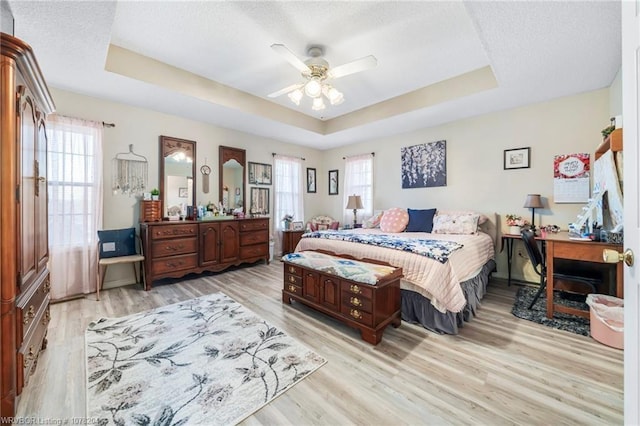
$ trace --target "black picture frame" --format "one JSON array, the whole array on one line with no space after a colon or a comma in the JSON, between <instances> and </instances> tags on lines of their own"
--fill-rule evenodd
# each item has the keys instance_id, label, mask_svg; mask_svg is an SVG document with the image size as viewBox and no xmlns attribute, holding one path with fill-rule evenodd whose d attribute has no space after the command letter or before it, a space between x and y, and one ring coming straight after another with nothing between
<instances>
[{"instance_id":1,"label":"black picture frame","mask_svg":"<svg viewBox=\"0 0 640 426\"><path fill-rule=\"evenodd\" d=\"M330 170L328 173L328 194L331 195L338 195L339 191L338 189L339 187L339 172L336 168L336 170Z\"/></svg>"},{"instance_id":2,"label":"black picture frame","mask_svg":"<svg viewBox=\"0 0 640 426\"><path fill-rule=\"evenodd\" d=\"M306 169L307 177L307 193L315 193L317 192L317 188L316 169L314 168L308 168Z\"/></svg>"},{"instance_id":3,"label":"black picture frame","mask_svg":"<svg viewBox=\"0 0 640 426\"><path fill-rule=\"evenodd\" d=\"M252 187L250 189L250 214L257 214L261 215L265 214L269 214L269 188Z\"/></svg>"},{"instance_id":4,"label":"black picture frame","mask_svg":"<svg viewBox=\"0 0 640 426\"><path fill-rule=\"evenodd\" d=\"M249 184L262 185L272 185L272 165L263 163L248 162L248 168Z\"/></svg>"},{"instance_id":5,"label":"black picture frame","mask_svg":"<svg viewBox=\"0 0 640 426\"><path fill-rule=\"evenodd\" d=\"M525 147L521 148L510 149L504 150L503 165L504 170L530 168L530 147Z\"/></svg>"}]
</instances>

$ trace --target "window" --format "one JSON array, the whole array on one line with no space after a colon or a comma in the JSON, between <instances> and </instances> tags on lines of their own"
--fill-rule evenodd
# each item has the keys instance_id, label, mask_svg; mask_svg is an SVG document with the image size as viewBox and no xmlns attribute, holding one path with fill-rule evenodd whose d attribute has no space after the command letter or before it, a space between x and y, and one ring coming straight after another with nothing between
<instances>
[{"instance_id":1,"label":"window","mask_svg":"<svg viewBox=\"0 0 640 426\"><path fill-rule=\"evenodd\" d=\"M367 218L373 215L373 162L374 154L370 153L349 157L345 160L344 195L343 207L347 205L349 195L360 195L363 205L363 209L357 211L357 218L358 223L362 223L363 218ZM344 213L343 224L353 223L353 211L344 209Z\"/></svg>"},{"instance_id":2,"label":"window","mask_svg":"<svg viewBox=\"0 0 640 426\"><path fill-rule=\"evenodd\" d=\"M282 229L282 218L286 215L292 215L295 221L304 221L303 186L302 159L277 155L274 158L275 179L274 186L274 229Z\"/></svg>"},{"instance_id":3,"label":"window","mask_svg":"<svg viewBox=\"0 0 640 426\"><path fill-rule=\"evenodd\" d=\"M53 115L47 119L48 155L48 211L51 279L51 295L54 300L80 294L85 294L94 290L96 281L96 268L97 231L102 227L102 131L102 123L88 121L72 118Z\"/></svg>"}]
</instances>

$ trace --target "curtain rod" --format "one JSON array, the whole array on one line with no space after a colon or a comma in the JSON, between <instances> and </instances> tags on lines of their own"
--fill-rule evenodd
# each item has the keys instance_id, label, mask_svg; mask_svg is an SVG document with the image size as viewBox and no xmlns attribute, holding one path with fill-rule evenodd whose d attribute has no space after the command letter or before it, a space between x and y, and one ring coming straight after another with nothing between
<instances>
[{"instance_id":1,"label":"curtain rod","mask_svg":"<svg viewBox=\"0 0 640 426\"><path fill-rule=\"evenodd\" d=\"M343 159L345 159L361 155L364 155L362 154L355 154L355 155L343 157ZM373 152L369 153L373 156L375 156L375 152Z\"/></svg>"},{"instance_id":2,"label":"curtain rod","mask_svg":"<svg viewBox=\"0 0 640 426\"><path fill-rule=\"evenodd\" d=\"M298 158L304 161L305 161L307 160L303 157L300 157L288 155L285 156L296 158ZM272 156L280 155L282 154L278 154L274 152L273 154L272 152Z\"/></svg>"},{"instance_id":3,"label":"curtain rod","mask_svg":"<svg viewBox=\"0 0 640 426\"><path fill-rule=\"evenodd\" d=\"M116 127L114 123L108 123L103 121L102 123L103 127L110 128Z\"/></svg>"}]
</instances>

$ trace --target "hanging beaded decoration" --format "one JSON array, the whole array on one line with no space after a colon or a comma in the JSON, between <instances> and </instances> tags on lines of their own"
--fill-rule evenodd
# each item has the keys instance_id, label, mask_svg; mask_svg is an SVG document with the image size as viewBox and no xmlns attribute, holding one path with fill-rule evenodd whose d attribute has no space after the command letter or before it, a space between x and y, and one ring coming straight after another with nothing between
<instances>
[{"instance_id":1,"label":"hanging beaded decoration","mask_svg":"<svg viewBox=\"0 0 640 426\"><path fill-rule=\"evenodd\" d=\"M129 196L141 196L148 185L148 162L146 157L133 153L133 144L129 144L129 152L125 153L119 153L112 159L112 188L113 194L125 194Z\"/></svg>"}]
</instances>

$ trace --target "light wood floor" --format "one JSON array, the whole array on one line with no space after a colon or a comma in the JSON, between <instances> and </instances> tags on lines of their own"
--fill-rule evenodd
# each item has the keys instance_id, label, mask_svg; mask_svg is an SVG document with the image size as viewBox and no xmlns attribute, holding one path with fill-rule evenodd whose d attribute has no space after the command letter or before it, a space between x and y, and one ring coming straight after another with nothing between
<instances>
[{"instance_id":1,"label":"light wood floor","mask_svg":"<svg viewBox=\"0 0 640 426\"><path fill-rule=\"evenodd\" d=\"M270 424L323 425L372 424L376 425L431 424L623 424L623 352L599 344L590 338L552 329L513 317L510 311L516 289L493 281L476 318L465 326L457 336L441 336L405 322L397 329L388 327L381 343L374 347L362 341L358 332L296 303L290 306L281 303L282 264L277 261L267 265L258 265L218 274L206 275L178 283L158 285L148 292L135 285L104 291L99 302L93 297L51 305L48 349L41 353L37 368L19 402L18 415L66 419L85 414L84 331L89 322L104 316L117 317L219 291L223 292L326 358L328 363L245 421L246 425Z\"/></svg>"}]
</instances>

